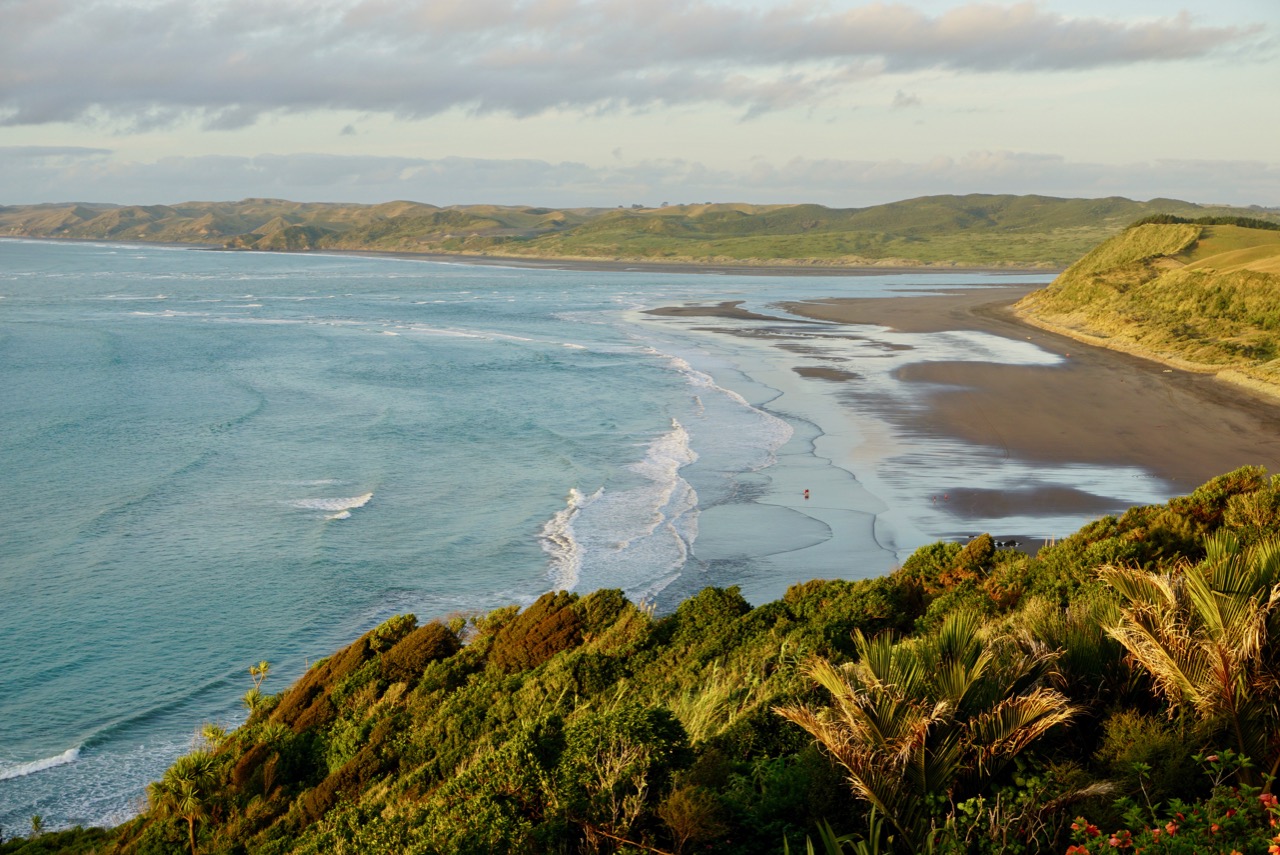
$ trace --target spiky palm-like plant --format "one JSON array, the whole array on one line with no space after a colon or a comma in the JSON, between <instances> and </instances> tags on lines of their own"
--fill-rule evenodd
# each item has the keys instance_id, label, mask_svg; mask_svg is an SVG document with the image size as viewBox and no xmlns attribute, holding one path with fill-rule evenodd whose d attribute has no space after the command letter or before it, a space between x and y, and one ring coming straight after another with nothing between
<instances>
[{"instance_id":1,"label":"spiky palm-like plant","mask_svg":"<svg viewBox=\"0 0 1280 855\"><path fill-rule=\"evenodd\" d=\"M210 796L216 783L214 779L214 758L209 752L198 751L179 758L165 773L160 781L153 782L149 787L149 795L153 807L163 815L179 817L187 821L192 855L198 855L196 845L195 822L208 816Z\"/></svg>"},{"instance_id":2,"label":"spiky palm-like plant","mask_svg":"<svg viewBox=\"0 0 1280 855\"><path fill-rule=\"evenodd\" d=\"M779 708L775 711L805 728L844 767L855 793L872 804L896 829L900 842L921 852L933 827L932 805L980 789L1045 731L1070 719L1075 711L1063 694L1038 684L1051 659L1044 656L1000 656L982 636L980 617L961 613L949 616L935 636L896 643L888 633L869 640L859 631L855 636L857 662L839 667L819 658L806 665L807 673L832 695L831 705L817 710L804 705Z\"/></svg>"},{"instance_id":3,"label":"spiky palm-like plant","mask_svg":"<svg viewBox=\"0 0 1280 855\"><path fill-rule=\"evenodd\" d=\"M1270 779L1280 771L1280 619L1280 540L1272 539L1245 550L1231 533L1222 529L1205 540L1206 558L1199 566L1183 565L1166 574L1110 565L1102 569L1101 576L1123 598L1121 619L1107 631L1125 647L1130 657L1150 674L1160 692L1175 706L1188 705L1208 732L1226 733L1236 749L1268 774L1258 777L1256 770L1243 770L1247 782L1271 787Z\"/></svg>"}]
</instances>

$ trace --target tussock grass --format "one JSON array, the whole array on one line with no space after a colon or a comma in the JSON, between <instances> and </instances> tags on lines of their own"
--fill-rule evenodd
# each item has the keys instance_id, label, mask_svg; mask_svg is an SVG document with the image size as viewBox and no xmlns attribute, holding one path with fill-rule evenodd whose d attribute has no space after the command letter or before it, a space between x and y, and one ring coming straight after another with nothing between
<instances>
[{"instance_id":1,"label":"tussock grass","mask_svg":"<svg viewBox=\"0 0 1280 855\"><path fill-rule=\"evenodd\" d=\"M1229 226L1163 225L1141 225L1103 243L1043 290L1030 295L1018 304L1018 310L1030 320L1070 333L1092 337L1100 343L1197 370L1223 374L1224 379L1247 379L1280 393L1280 233Z\"/></svg>"}]
</instances>

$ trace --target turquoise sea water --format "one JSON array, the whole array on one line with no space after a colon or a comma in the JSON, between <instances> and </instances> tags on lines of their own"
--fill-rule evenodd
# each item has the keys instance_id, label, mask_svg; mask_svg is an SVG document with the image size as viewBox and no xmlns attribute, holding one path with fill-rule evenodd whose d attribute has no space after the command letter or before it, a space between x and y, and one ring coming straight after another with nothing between
<instances>
[{"instance_id":1,"label":"turquoise sea water","mask_svg":"<svg viewBox=\"0 0 1280 855\"><path fill-rule=\"evenodd\" d=\"M839 353L883 397L895 395L892 369L906 358L976 358L1041 363L1056 358L1023 344L970 333L888 341L898 334L870 328L852 338L833 328L651 317L638 309L691 301L744 300L746 308L777 314L775 300L879 295L1010 281L981 275L785 278L505 269L374 258L223 253L149 246L0 240L0 460L8 516L0 538L0 827L12 834L40 813L49 826L118 822L135 811L146 785L191 743L201 722L238 723L250 663L273 661L269 690L280 690L314 661L395 612L414 611L421 619L530 601L551 588L620 587L663 608L707 584L739 584L755 602L778 595L793 581L819 576L856 578L883 573L918 545L953 533L957 523L931 507L928 488L888 462L910 453L927 481L930 455L995 479L1026 481L1014 464L942 441L903 448L886 425L839 398L839 383L802 378L792 368ZM1124 504L1160 499L1160 485L1076 467L1054 472L1041 467L1035 477L1089 487ZM1082 519L962 521L1068 533Z\"/></svg>"}]
</instances>

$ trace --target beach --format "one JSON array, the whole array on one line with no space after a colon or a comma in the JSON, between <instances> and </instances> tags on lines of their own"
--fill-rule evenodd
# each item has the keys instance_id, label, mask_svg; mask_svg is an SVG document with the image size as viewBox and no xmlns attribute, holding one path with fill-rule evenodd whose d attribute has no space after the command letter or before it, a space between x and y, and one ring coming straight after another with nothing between
<instances>
[{"instance_id":1,"label":"beach","mask_svg":"<svg viewBox=\"0 0 1280 855\"><path fill-rule=\"evenodd\" d=\"M1011 285L908 296L819 300L778 304L777 324L790 314L793 338L785 343L762 322L754 331L747 326L769 315L732 303L655 309L657 315L721 322L704 327L740 337L756 335L798 355L808 353L811 364L792 365L795 375L833 389L846 408L889 424L893 442L903 446L937 443L943 451L928 458L879 452L884 459L899 461L898 479L912 466L928 468L938 491L929 498L962 529L969 523L1019 519L1024 530L1028 518L1111 513L1167 495L1185 494L1215 476L1249 464L1280 473L1280 403L1205 375L1171 368L1151 360L1087 344L1028 325L1014 315L1011 304L1041 285ZM1045 353L1044 365L975 358L922 358L892 369L890 377L913 395L885 394L858 370L868 362L831 355L834 351L815 342L875 341L882 348L907 350L918 345L892 343L897 336L979 335L1030 345ZM1113 471L1122 488L1102 496L1091 484L1100 472ZM985 451L987 471L1002 476L989 479L960 457ZM1039 484L1033 473L1050 470L1067 474ZM1133 480L1132 500L1124 500L1124 479ZM795 324L798 317L815 324L808 331ZM1015 466L1032 477L1004 475ZM1073 469L1080 471L1078 483L1070 483Z\"/></svg>"},{"instance_id":2,"label":"beach","mask_svg":"<svg viewBox=\"0 0 1280 855\"><path fill-rule=\"evenodd\" d=\"M1018 366L964 362L920 364L906 367L897 377L907 383L931 384L928 412L901 426L911 431L950 435L1032 461L1076 461L1099 464L1134 464L1187 491L1212 477L1245 465L1259 465L1280 473L1280 407L1278 403L1203 374L1173 369L1154 361L1090 345L1022 323L1011 312L1012 303L1034 288L969 291L945 296L831 301L787 305L788 310L816 320L882 325L908 332L974 330L1032 343L1063 356L1062 364L1050 366Z\"/></svg>"}]
</instances>

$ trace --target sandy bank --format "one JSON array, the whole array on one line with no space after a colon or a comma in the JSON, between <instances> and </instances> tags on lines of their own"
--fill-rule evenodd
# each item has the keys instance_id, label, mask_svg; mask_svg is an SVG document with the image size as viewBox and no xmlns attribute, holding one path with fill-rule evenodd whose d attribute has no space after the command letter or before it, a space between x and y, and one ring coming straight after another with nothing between
<instances>
[{"instance_id":1,"label":"sandy bank","mask_svg":"<svg viewBox=\"0 0 1280 855\"><path fill-rule=\"evenodd\" d=\"M1258 464L1280 474L1280 402L1219 382L1209 375L1170 368L1161 363L1082 342L1026 323L1015 316L1010 305L1037 286L1012 287L959 291L948 295L876 299L847 299L787 305L788 311L817 320L879 325L910 332L976 330L1008 338L1025 340L1064 357L1060 366L1017 366L970 362L933 362L908 365L896 375L905 383L922 384L930 404L925 412L886 414L905 435L941 435L1000 449L1008 456L1029 461L1140 466L1184 492L1215 476L1243 465ZM1005 501L972 487L973 501ZM1071 503L1070 496L1046 497L1042 500Z\"/></svg>"}]
</instances>

